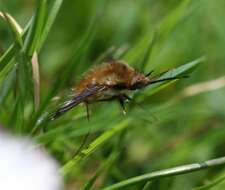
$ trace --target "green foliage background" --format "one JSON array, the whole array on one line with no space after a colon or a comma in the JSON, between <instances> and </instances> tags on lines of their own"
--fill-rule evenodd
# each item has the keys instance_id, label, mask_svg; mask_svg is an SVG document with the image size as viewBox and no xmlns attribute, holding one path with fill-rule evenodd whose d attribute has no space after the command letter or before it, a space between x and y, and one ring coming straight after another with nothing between
<instances>
[{"instance_id":1,"label":"green foliage background","mask_svg":"<svg viewBox=\"0 0 225 190\"><path fill-rule=\"evenodd\" d=\"M212 84L214 89L210 90L209 83L199 86L194 89L189 87L198 83L211 81L224 76L225 66L225 28L224 24L225 12L225 1L221 0L214 1L210 0L166 0L107 0L75 0L57 1L43 1L15 0L0 2L0 11L7 11L24 29L31 18L35 15L28 28L29 32L22 37L13 35L13 31L7 22L0 20L0 93L0 124L12 132L18 134L29 135L41 145L57 159L62 166L62 171L65 175L66 189L99 189L130 177L161 169L218 157L225 155L224 145L225 141L225 97L224 78ZM199 63L197 69L190 74L190 78L173 83L168 83L135 93L134 99L140 106L130 102L127 106L127 115L123 116L116 102L91 104L92 113L90 122L86 121L85 110L81 105L54 122L47 123L47 132L43 133L40 129L45 126L38 124L38 120L46 113L56 108L59 102L50 100L55 96L66 97L70 89L91 66L98 64L107 58L112 57L124 60L139 70L146 73L153 69L156 74L166 71L197 59L205 55L206 61ZM221 167L153 181L150 185L145 186L146 189L191 189L204 184L208 180L218 179L225 174L225 168ZM31 57L35 50L38 54L40 70L40 108L35 112L33 99L34 95L34 87L32 79ZM88 142L90 150L73 159L74 151L80 146L84 135L91 132ZM2 59L12 43L16 44L10 59ZM213 185L212 189L223 190L225 186L223 182ZM145 183L141 182L126 189L141 189ZM48 33L48 28L51 24L51 17L55 21ZM57 14L56 20L52 16L55 10ZM176 75L178 71L171 71L170 75ZM59 12L56 4L61 5ZM162 90L161 89L169 84L173 84ZM98 177L93 187L92 182Z\"/></svg>"}]
</instances>

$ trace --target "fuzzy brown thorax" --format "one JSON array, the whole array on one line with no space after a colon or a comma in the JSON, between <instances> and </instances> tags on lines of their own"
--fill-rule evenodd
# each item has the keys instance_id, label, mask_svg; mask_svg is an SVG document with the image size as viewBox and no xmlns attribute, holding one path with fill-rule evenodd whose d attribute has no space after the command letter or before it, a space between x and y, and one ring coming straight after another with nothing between
<instances>
[{"instance_id":1,"label":"fuzzy brown thorax","mask_svg":"<svg viewBox=\"0 0 225 190\"><path fill-rule=\"evenodd\" d=\"M145 77L145 75L141 74L125 63L120 61L112 61L114 62L104 63L95 67L86 73L79 83L75 86L74 90L78 93L89 87L91 85L105 85L109 87L109 88L118 85L122 85L126 89L133 89L132 86L135 86L136 83L141 86L142 85L143 86L149 82L149 78Z\"/></svg>"}]
</instances>

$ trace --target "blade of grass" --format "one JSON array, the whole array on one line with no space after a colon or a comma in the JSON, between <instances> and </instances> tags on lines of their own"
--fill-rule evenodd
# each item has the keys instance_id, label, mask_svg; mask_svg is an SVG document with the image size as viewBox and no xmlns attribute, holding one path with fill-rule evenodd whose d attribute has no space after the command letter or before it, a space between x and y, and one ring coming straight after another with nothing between
<instances>
[{"instance_id":1,"label":"blade of grass","mask_svg":"<svg viewBox=\"0 0 225 190\"><path fill-rule=\"evenodd\" d=\"M116 47L114 46L112 46L109 48L98 57L95 61L93 65L95 65L99 64L104 61L105 61L105 59L112 57L113 53L116 51Z\"/></svg>"},{"instance_id":2,"label":"blade of grass","mask_svg":"<svg viewBox=\"0 0 225 190\"><path fill-rule=\"evenodd\" d=\"M1 72L3 68L4 70L4 67L10 63L13 64L13 62L10 62L12 59L16 57L15 55L17 50L16 45L15 43L11 45L7 50L0 58L0 72ZM22 35L23 41L26 36L32 22L33 18L32 17L26 26L22 33Z\"/></svg>"},{"instance_id":3,"label":"blade of grass","mask_svg":"<svg viewBox=\"0 0 225 190\"><path fill-rule=\"evenodd\" d=\"M16 97L14 101L13 100L11 115L10 113L10 118L14 118L13 119L9 119L7 125L8 126L9 126L16 131L18 131L18 127L19 129L22 124L22 117L18 117L18 111L19 113L18 108L19 110L18 106L19 107L18 105L19 101L18 102L18 97Z\"/></svg>"},{"instance_id":4,"label":"blade of grass","mask_svg":"<svg viewBox=\"0 0 225 190\"><path fill-rule=\"evenodd\" d=\"M166 37L175 27L181 20L184 15L185 11L188 7L192 0L183 0L172 12L161 21L158 27L159 35L159 36L161 39Z\"/></svg>"},{"instance_id":5,"label":"blade of grass","mask_svg":"<svg viewBox=\"0 0 225 190\"><path fill-rule=\"evenodd\" d=\"M73 123L76 123L76 120L74 120L73 119L72 124L68 124L69 122L68 120L67 123L66 123L59 124L59 127L53 129L34 137L36 140L37 141L42 144L46 144L50 141L52 141L55 137L60 135L63 134L68 137L77 137L82 135L86 135L90 129L90 127L91 126L75 127L74 127ZM112 128L115 124L117 122L115 122L105 128L101 125L93 124L91 127L92 128L93 128L92 132L96 132L99 131L99 132ZM83 116L86 117L86 115ZM64 127L61 127L62 126Z\"/></svg>"},{"instance_id":6,"label":"blade of grass","mask_svg":"<svg viewBox=\"0 0 225 190\"><path fill-rule=\"evenodd\" d=\"M179 21L183 18L185 10L186 10L191 1L192 0L183 0L182 2L167 15L165 17L158 25L156 28L157 30L157 50L159 49L160 51L160 46L162 42L162 40L166 38L174 29L177 25ZM149 44L149 39L151 39L153 35L154 30L149 30L138 42L124 57L125 60L129 63L134 63L135 59L136 60L143 55L143 51L144 51L148 48Z\"/></svg>"},{"instance_id":7,"label":"blade of grass","mask_svg":"<svg viewBox=\"0 0 225 190\"><path fill-rule=\"evenodd\" d=\"M28 34L25 39L23 50L26 56L31 57L37 48L39 43L40 43L41 36L43 29L45 21L46 8L47 4L47 0L39 0L37 5L37 9L35 13L34 19L32 21L31 25L29 29Z\"/></svg>"},{"instance_id":8,"label":"blade of grass","mask_svg":"<svg viewBox=\"0 0 225 190\"><path fill-rule=\"evenodd\" d=\"M80 73L84 70L83 69L84 64L81 63L84 61L91 44L97 31L97 26L99 15L97 13L91 21L86 32L79 43L76 47L71 60L71 64L67 68L65 72L65 74L66 80L63 81L66 81L74 74L74 70L76 73ZM77 66L76 68L76 72L75 70L75 66ZM80 64L77 64L78 63Z\"/></svg>"},{"instance_id":9,"label":"blade of grass","mask_svg":"<svg viewBox=\"0 0 225 190\"><path fill-rule=\"evenodd\" d=\"M37 111L39 107L40 103L40 80L39 69L38 56L36 52L35 51L32 57L31 64L32 62L32 74L34 89L34 98L35 110Z\"/></svg>"},{"instance_id":10,"label":"blade of grass","mask_svg":"<svg viewBox=\"0 0 225 190\"><path fill-rule=\"evenodd\" d=\"M18 42L21 46L23 41L22 37L24 36L28 29L30 24L30 21L26 27L26 30L23 35L22 30L22 29L19 24L18 24L14 18L7 13L5 14L6 16L1 12L0 11L0 15L5 21L7 17L8 18L8 22L11 27L10 27L13 32L15 37L15 41L17 41L17 43L15 43L9 47L7 51L0 57L0 73L8 63L14 64L11 61L13 57L15 58L16 51L18 54L18 47L17 49ZM10 67L13 65L9 66ZM20 34L21 32L21 36Z\"/></svg>"},{"instance_id":11,"label":"blade of grass","mask_svg":"<svg viewBox=\"0 0 225 190\"><path fill-rule=\"evenodd\" d=\"M113 128L105 132L94 140L93 142L88 145L88 147L83 150L77 155L69 161L60 169L60 173L63 175L65 175L69 173L69 172L73 170L73 169L80 161L84 159L90 155L94 152L102 145L114 135L120 131L128 127L129 121L129 119L127 119L125 120Z\"/></svg>"},{"instance_id":12,"label":"blade of grass","mask_svg":"<svg viewBox=\"0 0 225 190\"><path fill-rule=\"evenodd\" d=\"M87 56L90 49L92 43L98 31L98 26L100 22L100 21L103 17L105 9L105 7L107 3L107 1L100 1L102 0L98 1L97 0L95 10L92 17L91 16L91 20L86 32L85 33L79 42L78 45L76 44L74 53L73 53L72 57L69 61L72 63L68 65L70 66L65 67L68 69L67 72L68 73L65 81L71 80L71 76L78 74L78 75L84 71L85 67L85 63L87 60ZM75 68L76 65L76 70Z\"/></svg>"},{"instance_id":13,"label":"blade of grass","mask_svg":"<svg viewBox=\"0 0 225 190\"><path fill-rule=\"evenodd\" d=\"M38 49L40 50L41 47L45 41L50 30L53 24L63 1L64 0L58 0L54 2L47 16L48 20L47 18L46 24L44 21L46 12L47 1L43 0L40 0L38 6L37 11L30 29L26 43L24 47L25 53L26 51L28 52L28 56L32 54L33 54L32 61L33 80L34 82L34 96L35 108L37 112L37 110L39 106L40 100L40 88L39 69L38 58L37 53L33 52Z\"/></svg>"},{"instance_id":14,"label":"blade of grass","mask_svg":"<svg viewBox=\"0 0 225 190\"><path fill-rule=\"evenodd\" d=\"M7 13L1 13L0 11L0 16L4 17L6 21L7 21L15 37L14 36L15 42L15 49L17 45L18 46L21 48L23 45L23 40L21 35L22 35L23 30L19 24L18 24L14 18ZM34 96L35 108L37 109L39 105L40 96L39 83L39 67L37 57L37 55L38 54L34 53L31 60L32 64L33 77L34 85ZM16 58L16 55L15 56Z\"/></svg>"},{"instance_id":15,"label":"blade of grass","mask_svg":"<svg viewBox=\"0 0 225 190\"><path fill-rule=\"evenodd\" d=\"M145 70L146 64L148 63L152 52L154 46L157 40L157 32L153 32L153 34L149 44L146 50L145 50L143 55L138 63L139 66L140 64L140 69L143 73Z\"/></svg>"},{"instance_id":16,"label":"blade of grass","mask_svg":"<svg viewBox=\"0 0 225 190\"><path fill-rule=\"evenodd\" d=\"M15 52L16 50L14 57L17 62L21 65L20 63L24 62L25 58L24 60L22 54L20 51L23 45L23 41L21 35L22 29L16 21L11 17L7 14L2 13L4 14L3 15L9 25L14 37L15 45ZM18 105L18 109L15 109L21 113L20 118L21 116L22 125L19 125L18 123L17 128L19 129L18 132L21 132L23 128L24 118L24 100L27 96L24 96L24 95L28 90L27 91L23 90L21 83L24 84L26 84L26 80L22 80L24 81L22 82L18 82L19 86L18 91L20 101L19 101ZM12 69L13 77L10 77L8 83L7 82L8 87L4 92L3 90L3 95L6 95L7 94L8 94L13 82L16 77L17 72L13 72L17 69L16 65L15 67L12 67ZM24 74L28 72L23 72L23 71L22 67L18 67L19 75L19 81L21 81L21 76L24 79ZM29 85L27 89L31 89L29 87ZM11 61L12 63L15 61ZM5 79L8 80L8 78ZM4 98L4 96L3 96L3 100ZM22 74L21 72L22 70Z\"/></svg>"},{"instance_id":17,"label":"blade of grass","mask_svg":"<svg viewBox=\"0 0 225 190\"><path fill-rule=\"evenodd\" d=\"M12 26L16 31L15 32L21 33L22 32L22 28L20 26L12 16L8 13L3 13L1 10L0 12L0 17L4 18L2 19L7 19L7 21L11 23L8 23L12 25Z\"/></svg>"},{"instance_id":18,"label":"blade of grass","mask_svg":"<svg viewBox=\"0 0 225 190\"><path fill-rule=\"evenodd\" d=\"M42 28L43 27L45 11L46 1L39 1L39 5L37 9L36 14L32 22L30 29L28 33L28 37L24 39L26 44L24 46L25 51L28 51L28 54L32 55L32 61L31 59L33 76L34 90L34 97L35 109L37 110L38 106L39 108L40 96L40 91L39 72L39 67L38 62L37 53L34 52L35 49L38 49L36 47L41 34ZM20 29L17 35L18 36L20 36L19 32L20 33L22 32L22 28L18 26L20 25L18 24L15 25ZM22 38L19 40L22 41ZM20 45L22 45L21 42ZM30 50L29 48L30 46Z\"/></svg>"},{"instance_id":19,"label":"blade of grass","mask_svg":"<svg viewBox=\"0 0 225 190\"><path fill-rule=\"evenodd\" d=\"M15 60L11 60L11 62L14 62L7 65L6 64L6 68L5 66L4 68L0 73L0 82L4 80L4 79L7 75L13 68L13 64L15 64Z\"/></svg>"},{"instance_id":20,"label":"blade of grass","mask_svg":"<svg viewBox=\"0 0 225 190\"><path fill-rule=\"evenodd\" d=\"M0 95L0 107L1 105L4 101L6 97L13 85L14 80L16 76L16 71L15 66L5 77L5 78L1 85L0 90L1 88Z\"/></svg>"},{"instance_id":21,"label":"blade of grass","mask_svg":"<svg viewBox=\"0 0 225 190\"><path fill-rule=\"evenodd\" d=\"M60 9L63 2L63 0L55 0L53 3L52 7L48 9L51 9L48 11L48 15L46 16L47 18L44 29L43 30L40 41L38 48L40 50L46 39L51 29L53 24Z\"/></svg>"},{"instance_id":22,"label":"blade of grass","mask_svg":"<svg viewBox=\"0 0 225 190\"><path fill-rule=\"evenodd\" d=\"M185 88L176 96L171 100L171 103L174 103L188 97L193 96L200 95L198 94L205 93L211 91L220 90L220 89L225 87L225 76L224 76L211 80L198 83L188 86Z\"/></svg>"},{"instance_id":23,"label":"blade of grass","mask_svg":"<svg viewBox=\"0 0 225 190\"><path fill-rule=\"evenodd\" d=\"M63 2L63 0L58 0L54 1L52 6L49 12L48 12L46 24L45 22L42 33L40 36L40 41L37 49L40 50L46 39L55 20L58 13ZM40 81L39 70L38 57L36 52L35 52L32 58L32 64L34 87L34 98L36 111L38 110L40 102ZM42 11L44 13L40 14L42 13L39 14L42 15L40 19L44 19L43 18L45 14L44 11L46 5L43 4ZM40 28L42 27L38 27ZM42 29L38 29L40 30Z\"/></svg>"},{"instance_id":24,"label":"blade of grass","mask_svg":"<svg viewBox=\"0 0 225 190\"><path fill-rule=\"evenodd\" d=\"M161 79L169 77L175 77L183 74L183 75L191 72L201 63L205 61L205 57L201 57L195 60L180 66L174 69L169 70L169 71L162 75L159 79ZM146 93L145 92L145 96L147 95L149 96L154 94L160 90L161 90L174 82L175 81L166 82L165 80L165 82L154 84L148 87L148 89Z\"/></svg>"},{"instance_id":25,"label":"blade of grass","mask_svg":"<svg viewBox=\"0 0 225 190\"><path fill-rule=\"evenodd\" d=\"M125 44L123 45L116 50L113 55L113 59L118 60L122 58L128 51L130 47L129 46L128 44Z\"/></svg>"},{"instance_id":26,"label":"blade of grass","mask_svg":"<svg viewBox=\"0 0 225 190\"><path fill-rule=\"evenodd\" d=\"M79 61L86 55L85 53L88 48L89 48L95 34L95 32L97 28L96 26L99 14L94 18L93 18L87 30L84 34L79 44L75 50L72 57L64 66L63 64L63 73L57 76L55 82L52 86L52 88L48 94L48 95L40 107L40 108L36 114L35 113L29 125L30 129L32 129L31 134L35 134L38 130L39 128L44 126L48 120L43 120L43 122L39 123L37 123L38 119L43 113L49 102L57 93L59 89L63 87L65 82L69 80L71 77L71 75L74 75L74 68Z\"/></svg>"},{"instance_id":27,"label":"blade of grass","mask_svg":"<svg viewBox=\"0 0 225 190\"><path fill-rule=\"evenodd\" d=\"M93 186L98 177L106 170L108 169L106 168L109 168L116 158L117 158L118 154L114 152L113 152L105 162L104 160L104 163L99 167L95 173L88 181L81 190L90 190Z\"/></svg>"},{"instance_id":28,"label":"blade of grass","mask_svg":"<svg viewBox=\"0 0 225 190\"><path fill-rule=\"evenodd\" d=\"M185 165L180 166L172 168L161 170L149 173L131 178L112 185L101 190L111 190L122 189L131 185L133 185L139 183L145 182L149 180L158 179L165 177L169 177L182 174L191 173L195 171L199 171L205 169L207 169L213 167L220 166L225 164L225 157L221 157L216 159L210 160L200 163L196 163Z\"/></svg>"},{"instance_id":29,"label":"blade of grass","mask_svg":"<svg viewBox=\"0 0 225 190\"><path fill-rule=\"evenodd\" d=\"M4 67L8 65L14 56L16 51L16 45L14 44L10 46L7 50L0 58L0 73L4 68ZM13 63L12 61L11 64Z\"/></svg>"},{"instance_id":30,"label":"blade of grass","mask_svg":"<svg viewBox=\"0 0 225 190\"><path fill-rule=\"evenodd\" d=\"M18 47L22 47L23 45L23 41L21 35L22 29L12 16L7 13L3 13L5 12L1 13L0 11L0 16L4 18L10 27L11 30L14 38L15 43Z\"/></svg>"},{"instance_id":31,"label":"blade of grass","mask_svg":"<svg viewBox=\"0 0 225 190\"><path fill-rule=\"evenodd\" d=\"M113 143L113 147L111 152L113 152L110 154L116 154L118 158L114 159L114 161L108 168L106 173L105 174L102 178L102 182L100 187L99 188L99 189L105 186L103 185L107 183L107 178L108 176L112 176L112 170L116 169L115 168L115 166L117 166L120 161L121 150L122 150L128 145L125 142L125 137L128 131L128 128L127 128L123 130L115 137L115 141ZM121 177L120 179L122 179Z\"/></svg>"},{"instance_id":32,"label":"blade of grass","mask_svg":"<svg viewBox=\"0 0 225 190\"><path fill-rule=\"evenodd\" d=\"M197 187L192 190L208 190L224 182L225 180L225 175L221 177L212 182L210 182L205 185L198 187Z\"/></svg>"},{"instance_id":33,"label":"blade of grass","mask_svg":"<svg viewBox=\"0 0 225 190\"><path fill-rule=\"evenodd\" d=\"M151 187L152 182L148 181L144 186L142 190L150 190L150 185Z\"/></svg>"},{"instance_id":34,"label":"blade of grass","mask_svg":"<svg viewBox=\"0 0 225 190\"><path fill-rule=\"evenodd\" d=\"M15 84L16 89L15 87L16 93L15 95L18 99L18 110L17 108L18 113L17 114L21 121L21 126L18 125L18 132L21 133L25 130L26 126L25 125L25 113L26 105L32 97L33 92L32 75L30 71L29 65L27 63L27 58L22 51L17 57L16 60L18 64L16 65L17 67L17 76Z\"/></svg>"}]
</instances>

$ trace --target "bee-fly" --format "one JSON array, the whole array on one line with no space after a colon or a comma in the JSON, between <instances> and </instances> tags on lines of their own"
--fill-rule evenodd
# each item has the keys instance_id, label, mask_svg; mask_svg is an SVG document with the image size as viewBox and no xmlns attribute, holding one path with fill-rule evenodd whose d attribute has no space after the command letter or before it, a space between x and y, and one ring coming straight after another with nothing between
<instances>
[{"instance_id":1,"label":"bee-fly","mask_svg":"<svg viewBox=\"0 0 225 190\"><path fill-rule=\"evenodd\" d=\"M135 90L144 88L152 84L161 82L169 80L173 80L183 78L186 76L176 77L170 77L162 79L150 79L151 72L145 75L137 71L125 63L121 61L109 61L111 62L104 63L95 67L86 73L84 76L73 89L74 94L70 100L65 102L62 106L58 108L55 113L51 116L51 120L55 119L74 107L81 103L85 103L87 110L87 117L89 118L88 104L100 101L106 101L117 100L120 104L122 108L123 112L125 112L124 101L130 100L128 93Z\"/></svg>"}]
</instances>

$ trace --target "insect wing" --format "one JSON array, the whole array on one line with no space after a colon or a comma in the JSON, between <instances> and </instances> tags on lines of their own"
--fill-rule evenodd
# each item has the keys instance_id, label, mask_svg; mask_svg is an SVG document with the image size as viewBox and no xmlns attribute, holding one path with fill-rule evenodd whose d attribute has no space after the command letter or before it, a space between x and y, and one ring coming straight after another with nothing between
<instances>
[{"instance_id":1,"label":"insect wing","mask_svg":"<svg viewBox=\"0 0 225 190\"><path fill-rule=\"evenodd\" d=\"M89 97L96 94L97 93L104 91L106 88L106 86L98 85L94 85L87 88L80 93L76 95L71 99L65 102L59 107L57 111L50 116L50 119L53 120L54 120L69 110L81 103L86 101L88 97Z\"/></svg>"}]
</instances>

